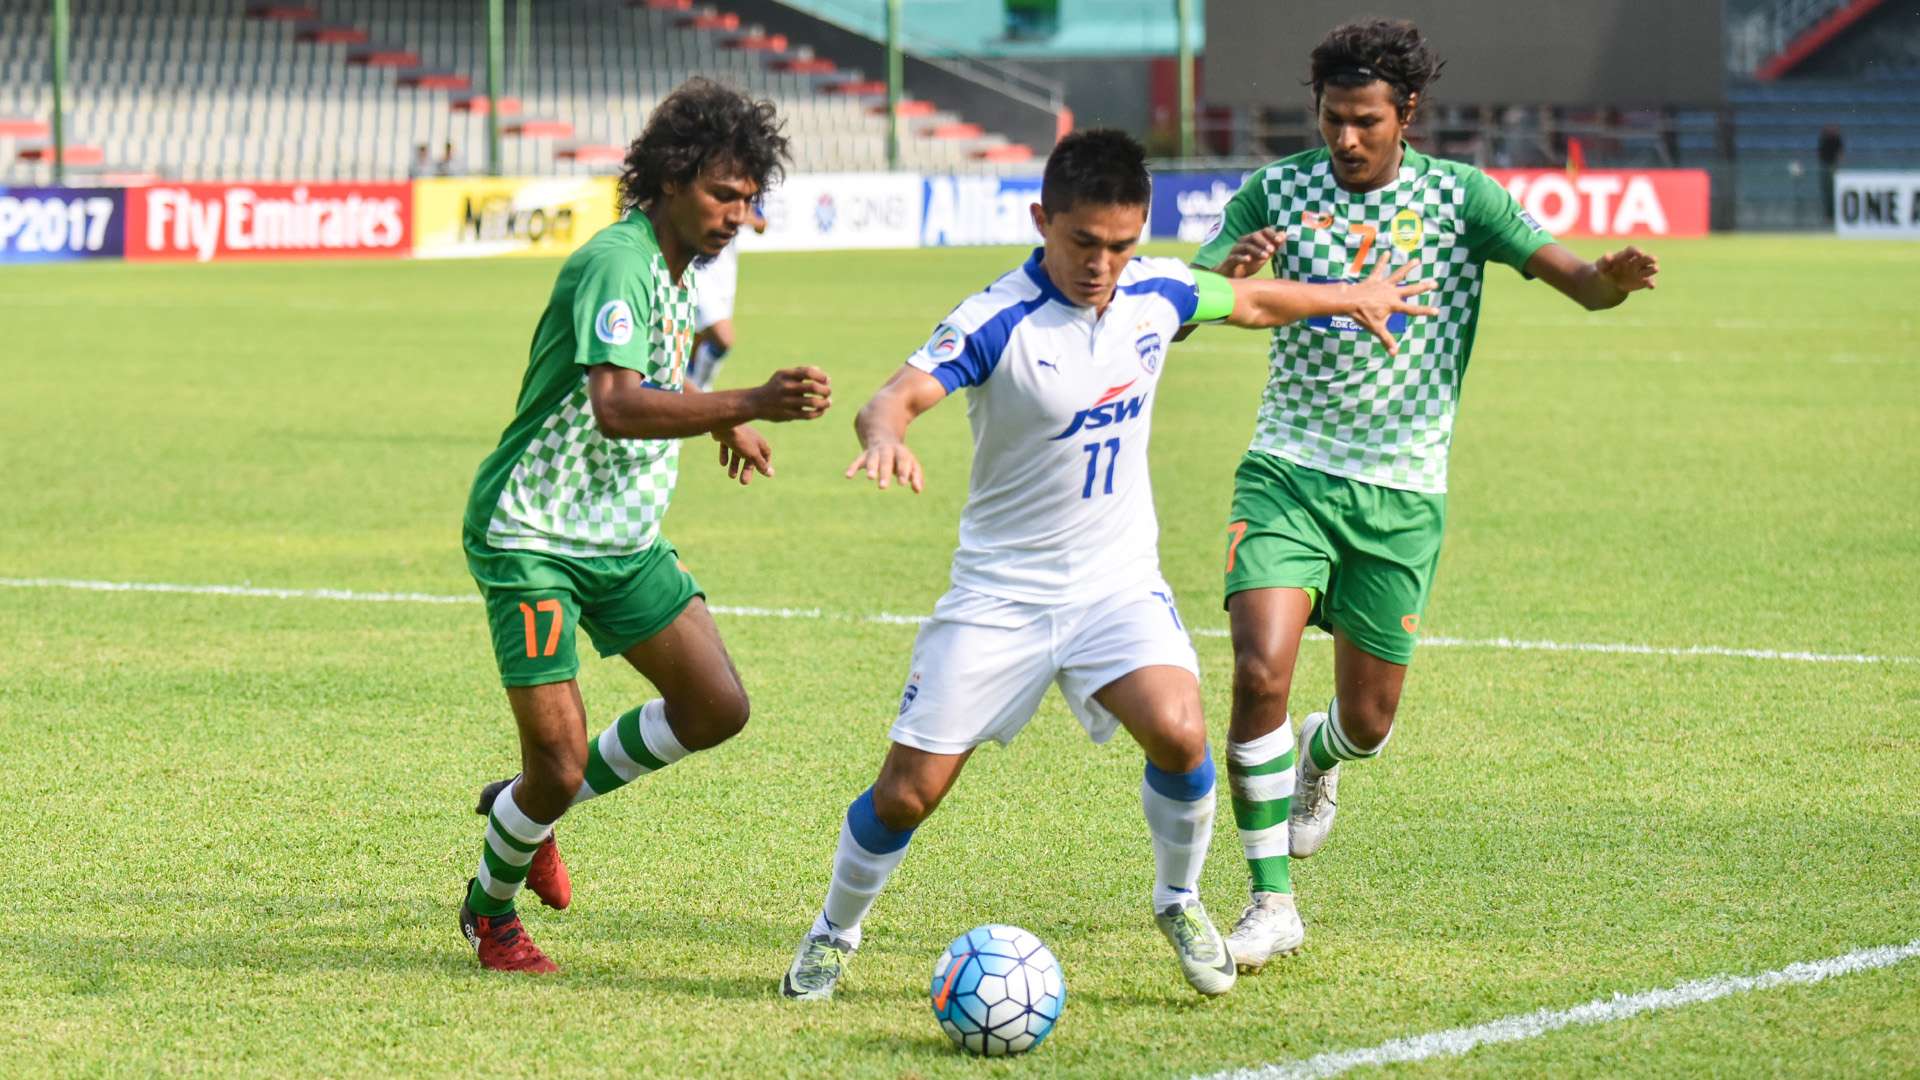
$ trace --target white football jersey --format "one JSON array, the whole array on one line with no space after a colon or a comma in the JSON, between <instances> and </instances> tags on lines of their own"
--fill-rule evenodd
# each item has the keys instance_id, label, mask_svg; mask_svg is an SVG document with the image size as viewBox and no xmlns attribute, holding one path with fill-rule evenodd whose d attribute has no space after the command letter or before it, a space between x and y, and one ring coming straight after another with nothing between
<instances>
[{"instance_id":1,"label":"white football jersey","mask_svg":"<svg viewBox=\"0 0 1920 1080\"><path fill-rule=\"evenodd\" d=\"M1021 602L1060 603L1111 593L1158 578L1157 528L1147 463L1152 403L1169 345L1177 329L1195 314L1199 294L1191 271L1176 259L1136 258L1126 267L1104 315L1074 305L1047 279L1038 249L1026 263L958 306L907 363L938 378L949 394L966 386L974 449L969 495L961 519L951 581L956 586Z\"/></svg>"}]
</instances>

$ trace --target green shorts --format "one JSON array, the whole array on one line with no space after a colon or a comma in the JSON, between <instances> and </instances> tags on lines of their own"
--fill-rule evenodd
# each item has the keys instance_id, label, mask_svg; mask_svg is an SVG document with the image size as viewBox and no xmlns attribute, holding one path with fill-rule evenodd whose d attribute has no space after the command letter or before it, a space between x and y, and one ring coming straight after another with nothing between
<instances>
[{"instance_id":1,"label":"green shorts","mask_svg":"<svg viewBox=\"0 0 1920 1080\"><path fill-rule=\"evenodd\" d=\"M1306 589L1316 596L1311 624L1341 633L1370 654L1398 664L1410 663L1440 552L1445 518L1445 495L1400 490L1330 475L1264 452L1252 451L1239 464L1228 531L1225 588L1227 597L1246 590L1280 587Z\"/></svg>"},{"instance_id":2,"label":"green shorts","mask_svg":"<svg viewBox=\"0 0 1920 1080\"><path fill-rule=\"evenodd\" d=\"M678 560L677 550L662 537L644 551L625 556L571 557L537 551L496 549L469 532L462 535L468 564L485 603L503 686L514 687L569 681L578 674L574 627L584 627L601 657L619 654L665 629L702 590Z\"/></svg>"}]
</instances>

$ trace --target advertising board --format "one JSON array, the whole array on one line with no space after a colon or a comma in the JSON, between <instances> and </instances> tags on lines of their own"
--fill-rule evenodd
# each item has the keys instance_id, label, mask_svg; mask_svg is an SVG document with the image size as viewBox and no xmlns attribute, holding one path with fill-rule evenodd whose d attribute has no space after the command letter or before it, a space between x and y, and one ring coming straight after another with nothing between
<instances>
[{"instance_id":1,"label":"advertising board","mask_svg":"<svg viewBox=\"0 0 1920 1080\"><path fill-rule=\"evenodd\" d=\"M1835 176L1834 213L1836 233L1842 237L1865 238L1920 238L1920 172L1841 170Z\"/></svg>"},{"instance_id":2,"label":"advertising board","mask_svg":"<svg viewBox=\"0 0 1920 1080\"><path fill-rule=\"evenodd\" d=\"M919 246L923 206L922 179L918 174L851 173L792 174L768 194L761 207L769 226L763 235L743 230L738 241L743 251L812 250L908 248Z\"/></svg>"},{"instance_id":3,"label":"advertising board","mask_svg":"<svg viewBox=\"0 0 1920 1080\"><path fill-rule=\"evenodd\" d=\"M412 200L408 183L350 183L272 184L187 183L127 189L125 254L131 260L190 260L204 262L216 259L351 257L400 257L410 253Z\"/></svg>"},{"instance_id":4,"label":"advertising board","mask_svg":"<svg viewBox=\"0 0 1920 1080\"><path fill-rule=\"evenodd\" d=\"M1594 169L1575 172L1547 169L1489 169L1487 174L1503 185L1546 230L1558 237L1626 237L1705 236L1709 230L1710 180L1705 170L1683 169L1612 170Z\"/></svg>"},{"instance_id":5,"label":"advertising board","mask_svg":"<svg viewBox=\"0 0 1920 1080\"><path fill-rule=\"evenodd\" d=\"M413 255L423 258L518 256L566 256L618 217L616 183L612 177L504 178L424 178L413 182Z\"/></svg>"},{"instance_id":6,"label":"advertising board","mask_svg":"<svg viewBox=\"0 0 1920 1080\"><path fill-rule=\"evenodd\" d=\"M14 263L64 261L88 258L118 258L124 253L125 217L125 191L117 188L0 187L0 262Z\"/></svg>"}]
</instances>

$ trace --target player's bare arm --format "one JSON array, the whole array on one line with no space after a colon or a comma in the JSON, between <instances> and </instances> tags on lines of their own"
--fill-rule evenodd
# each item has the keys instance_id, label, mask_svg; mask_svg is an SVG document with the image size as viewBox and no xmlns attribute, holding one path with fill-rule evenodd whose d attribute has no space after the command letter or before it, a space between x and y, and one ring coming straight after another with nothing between
<instances>
[{"instance_id":1,"label":"player's bare arm","mask_svg":"<svg viewBox=\"0 0 1920 1080\"><path fill-rule=\"evenodd\" d=\"M862 450L849 466L844 476L850 479L863 472L884 491L895 478L917 494L924 489L924 477L921 464L905 442L905 433L912 421L945 398L947 391L935 377L910 365L903 365L856 415L855 428Z\"/></svg>"},{"instance_id":2,"label":"player's bare arm","mask_svg":"<svg viewBox=\"0 0 1920 1080\"><path fill-rule=\"evenodd\" d=\"M1348 316L1380 340L1390 355L1397 353L1397 343L1388 329L1388 318L1396 314L1418 317L1438 315L1437 309L1413 302L1413 298L1436 288L1436 281L1407 282L1407 278L1418 269L1419 263L1408 263L1389 274L1389 258L1384 255L1367 278L1355 283L1309 284L1285 280L1233 280L1234 310L1224 321L1233 326L1256 329L1270 328L1317 316Z\"/></svg>"},{"instance_id":3,"label":"player's bare arm","mask_svg":"<svg viewBox=\"0 0 1920 1080\"><path fill-rule=\"evenodd\" d=\"M598 430L606 437L648 439L683 438L725 431L756 420L779 422L816 419L830 407L830 379L824 371L810 366L781 369L760 387L700 394L687 394L648 387L641 373L610 363L589 368L589 389Z\"/></svg>"},{"instance_id":4,"label":"player's bare arm","mask_svg":"<svg viewBox=\"0 0 1920 1080\"><path fill-rule=\"evenodd\" d=\"M1228 254L1218 265L1210 267L1192 264L1195 269L1213 272L1233 280L1250 279L1275 256L1286 234L1278 228L1268 226L1248 232L1240 237ZM1174 336L1175 343L1185 340L1197 327L1189 325L1181 328Z\"/></svg>"},{"instance_id":5,"label":"player's bare arm","mask_svg":"<svg viewBox=\"0 0 1920 1080\"><path fill-rule=\"evenodd\" d=\"M1654 289L1659 266L1657 258L1632 246L1604 255L1592 262L1587 262L1562 244L1549 244L1532 255L1526 263L1526 273L1546 282L1590 311L1605 310L1622 304L1631 292Z\"/></svg>"}]
</instances>

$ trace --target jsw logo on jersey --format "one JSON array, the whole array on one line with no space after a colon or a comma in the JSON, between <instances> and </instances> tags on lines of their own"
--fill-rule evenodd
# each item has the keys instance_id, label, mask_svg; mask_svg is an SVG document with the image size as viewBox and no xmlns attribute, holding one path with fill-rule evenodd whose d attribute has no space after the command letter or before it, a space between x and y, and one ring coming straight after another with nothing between
<instances>
[{"instance_id":1,"label":"jsw logo on jersey","mask_svg":"<svg viewBox=\"0 0 1920 1080\"><path fill-rule=\"evenodd\" d=\"M1121 396L1138 380L1132 380L1125 384L1108 388L1093 406L1077 412L1065 430L1048 441L1056 441L1068 438L1083 430L1090 430L1123 423L1139 415L1148 395L1143 394L1122 400Z\"/></svg>"}]
</instances>

